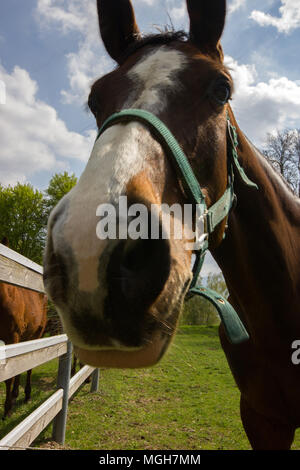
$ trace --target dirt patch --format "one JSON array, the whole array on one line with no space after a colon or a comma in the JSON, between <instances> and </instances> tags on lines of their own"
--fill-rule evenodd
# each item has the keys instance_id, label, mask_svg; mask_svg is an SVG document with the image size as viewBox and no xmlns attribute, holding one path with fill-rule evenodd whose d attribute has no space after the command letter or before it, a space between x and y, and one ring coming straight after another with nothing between
<instances>
[{"instance_id":1,"label":"dirt patch","mask_svg":"<svg viewBox=\"0 0 300 470\"><path fill-rule=\"evenodd\" d=\"M40 449L51 450L71 450L71 448L70 447L65 445L61 445L58 443L54 441L49 440L39 444L38 448Z\"/></svg>"}]
</instances>

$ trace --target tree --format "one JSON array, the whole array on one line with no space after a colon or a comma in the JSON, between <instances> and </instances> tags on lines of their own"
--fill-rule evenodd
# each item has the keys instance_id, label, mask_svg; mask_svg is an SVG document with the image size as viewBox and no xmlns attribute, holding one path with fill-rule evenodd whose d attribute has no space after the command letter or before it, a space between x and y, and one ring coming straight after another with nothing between
<instances>
[{"instance_id":1,"label":"tree","mask_svg":"<svg viewBox=\"0 0 300 470\"><path fill-rule=\"evenodd\" d=\"M64 173L56 173L51 179L49 183L48 187L45 192L46 199L47 215L49 215L51 211L58 203L77 183L77 178L74 173L70 175L65 171Z\"/></svg>"},{"instance_id":2,"label":"tree","mask_svg":"<svg viewBox=\"0 0 300 470\"><path fill-rule=\"evenodd\" d=\"M12 186L4 187L0 184L0 240L5 237L8 239L10 247L14 250L38 263L41 263L46 231L45 203L43 193L35 189L29 184L18 184L13 187Z\"/></svg>"},{"instance_id":3,"label":"tree","mask_svg":"<svg viewBox=\"0 0 300 470\"><path fill-rule=\"evenodd\" d=\"M227 298L229 294L228 291L224 278L221 272L219 273L210 273L207 277L206 283L209 288L216 291L221 295L226 298Z\"/></svg>"},{"instance_id":4,"label":"tree","mask_svg":"<svg viewBox=\"0 0 300 470\"><path fill-rule=\"evenodd\" d=\"M69 192L72 187L76 184L77 180L74 174L70 175L66 172L60 174L56 174L51 178L48 188L44 193L35 189L29 184L21 184L19 183L14 186L3 187L0 183L0 240L6 237L11 248L19 253L40 264L42 263L43 252L45 244L48 217L50 212L63 196Z\"/></svg>"},{"instance_id":5,"label":"tree","mask_svg":"<svg viewBox=\"0 0 300 470\"><path fill-rule=\"evenodd\" d=\"M266 157L275 169L277 169L285 179L293 191L296 192L298 188L299 178L299 173L297 170L296 145L296 132L287 129L283 131L277 131L275 135L268 133L267 138L267 147L262 152Z\"/></svg>"},{"instance_id":6,"label":"tree","mask_svg":"<svg viewBox=\"0 0 300 470\"><path fill-rule=\"evenodd\" d=\"M183 313L181 319L181 324L198 325L212 325L220 323L219 317L215 308L209 301L202 297L198 296L194 296L192 299L186 302L184 308ZM225 281L221 273L212 273L208 275L208 277L203 279L199 279L197 284L206 286L216 291L222 295L227 299L228 293Z\"/></svg>"}]
</instances>

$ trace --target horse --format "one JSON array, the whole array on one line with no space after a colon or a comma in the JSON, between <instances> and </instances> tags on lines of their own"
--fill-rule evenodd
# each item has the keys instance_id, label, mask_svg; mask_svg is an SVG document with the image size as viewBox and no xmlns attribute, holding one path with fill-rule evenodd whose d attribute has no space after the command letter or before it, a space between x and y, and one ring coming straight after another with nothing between
<instances>
[{"instance_id":1,"label":"horse","mask_svg":"<svg viewBox=\"0 0 300 470\"><path fill-rule=\"evenodd\" d=\"M47 295L36 292L20 287L1 282L0 287L0 339L6 344L18 343L24 341L39 339L43 336L47 321ZM20 374L5 381L6 387L6 399L4 405L4 412L3 419L12 415L13 406L19 394ZM31 376L32 370L28 370L27 373L25 389L25 402L29 401L31 397ZM4 238L1 243L6 246L9 246L8 238Z\"/></svg>"},{"instance_id":2,"label":"horse","mask_svg":"<svg viewBox=\"0 0 300 470\"><path fill-rule=\"evenodd\" d=\"M51 213L48 224L47 246L44 261L44 282L48 293L57 307L65 329L75 346L76 353L82 362L99 367L135 368L152 366L160 360L174 337L181 309L193 278L192 262L199 245L187 245L190 235L150 238L151 224L148 228L148 237L133 238L120 236L101 238L97 232L101 207L119 209L121 196L126 196L132 208L136 203L145 207L178 204L182 207L191 201L184 180L173 164L170 145L166 145L157 129L138 116L148 113L171 133L184 153L208 208L199 218L208 227L207 215L229 188L235 191L226 212L213 226L213 230L204 229L200 237L201 247L205 242L222 271L229 291L229 301L248 333L247 341L231 342L222 320L219 329L220 342L240 393L240 413L243 426L252 448L270 450L291 448L296 428L300 426L300 373L291 359L293 341L300 338L300 287L299 254L300 202L239 127L229 102L233 92L233 80L225 64L221 40L226 18L226 0L186 0L191 29L188 33L169 31L147 36L141 36L130 0L97 0L101 38L109 55L117 64L115 69L95 82L91 87L88 103L100 131L85 169L78 183ZM116 226L121 226L121 216L116 216ZM137 213L132 212L130 220L134 222Z\"/></svg>"}]
</instances>

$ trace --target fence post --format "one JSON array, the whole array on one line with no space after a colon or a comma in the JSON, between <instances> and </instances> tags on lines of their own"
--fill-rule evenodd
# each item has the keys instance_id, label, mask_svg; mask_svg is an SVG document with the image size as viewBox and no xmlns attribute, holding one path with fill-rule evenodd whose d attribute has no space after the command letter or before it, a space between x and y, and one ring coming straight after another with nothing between
<instances>
[{"instance_id":1,"label":"fence post","mask_svg":"<svg viewBox=\"0 0 300 470\"><path fill-rule=\"evenodd\" d=\"M91 388L90 391L92 392L96 392L98 391L99 381L99 368L98 368L94 370L92 374Z\"/></svg>"},{"instance_id":2,"label":"fence post","mask_svg":"<svg viewBox=\"0 0 300 470\"><path fill-rule=\"evenodd\" d=\"M59 358L59 363L57 383L57 388L63 388L63 396L62 409L57 415L54 420L52 436L53 440L63 445L65 441L66 425L67 420L68 402L69 385L71 373L72 355L72 344L68 339L67 346L67 352Z\"/></svg>"}]
</instances>

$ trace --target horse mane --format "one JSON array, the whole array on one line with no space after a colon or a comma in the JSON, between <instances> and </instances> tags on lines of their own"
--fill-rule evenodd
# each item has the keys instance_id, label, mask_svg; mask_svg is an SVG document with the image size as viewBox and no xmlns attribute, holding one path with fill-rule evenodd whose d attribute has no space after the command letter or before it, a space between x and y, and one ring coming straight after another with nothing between
<instances>
[{"instance_id":1,"label":"horse mane","mask_svg":"<svg viewBox=\"0 0 300 470\"><path fill-rule=\"evenodd\" d=\"M138 50L146 46L151 45L165 45L175 41L186 42L189 38L189 34L182 30L176 31L172 28L165 26L164 30L163 30L156 34L153 33L141 36L137 36L136 40L131 43L124 52L119 60L120 64L124 63L130 56Z\"/></svg>"}]
</instances>

